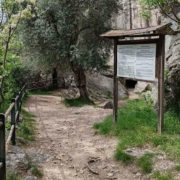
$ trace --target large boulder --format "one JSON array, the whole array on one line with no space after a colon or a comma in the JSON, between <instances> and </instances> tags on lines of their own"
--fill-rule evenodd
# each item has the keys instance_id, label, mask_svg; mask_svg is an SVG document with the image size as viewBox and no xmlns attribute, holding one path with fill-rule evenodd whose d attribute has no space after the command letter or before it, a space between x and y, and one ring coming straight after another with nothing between
<instances>
[{"instance_id":1,"label":"large boulder","mask_svg":"<svg viewBox=\"0 0 180 180\"><path fill-rule=\"evenodd\" d=\"M87 85L88 89L97 90L104 94L106 94L108 96L112 97L113 93L113 78L105 76L106 75L102 75L99 73L87 73ZM119 88L118 95L119 99L124 99L128 97L128 93L124 86L119 82L118 85L118 90Z\"/></svg>"}]
</instances>

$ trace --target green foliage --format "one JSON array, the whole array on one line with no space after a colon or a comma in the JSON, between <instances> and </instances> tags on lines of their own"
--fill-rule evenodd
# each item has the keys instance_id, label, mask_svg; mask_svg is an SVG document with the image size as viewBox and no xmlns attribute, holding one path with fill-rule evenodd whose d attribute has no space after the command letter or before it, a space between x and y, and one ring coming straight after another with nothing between
<instances>
[{"instance_id":1,"label":"green foliage","mask_svg":"<svg viewBox=\"0 0 180 180\"><path fill-rule=\"evenodd\" d=\"M64 104L68 107L81 107L85 105L93 105L93 102L92 101L80 98L76 98L78 99L66 99L64 100Z\"/></svg>"},{"instance_id":2,"label":"green foliage","mask_svg":"<svg viewBox=\"0 0 180 180\"><path fill-rule=\"evenodd\" d=\"M43 177L43 173L41 171L37 166L38 165L33 165L35 164L31 165L31 171L33 175L39 178L42 178Z\"/></svg>"},{"instance_id":3,"label":"green foliage","mask_svg":"<svg viewBox=\"0 0 180 180\"><path fill-rule=\"evenodd\" d=\"M17 34L17 32L18 26L21 20L31 17L31 5L33 4L32 0L24 0L20 1L8 0L5 1L3 0L1 1L0 2L0 11L2 12L0 18L0 111L3 112L5 111L8 105L11 98L12 98L19 87L16 83L13 76L13 71L19 64L20 55L22 44L18 39Z\"/></svg>"},{"instance_id":4,"label":"green foliage","mask_svg":"<svg viewBox=\"0 0 180 180\"><path fill-rule=\"evenodd\" d=\"M148 153L146 154L145 154L140 158L137 160L137 165L141 168L144 173L151 173L153 169L153 159L152 161L153 155Z\"/></svg>"},{"instance_id":5,"label":"green foliage","mask_svg":"<svg viewBox=\"0 0 180 180\"><path fill-rule=\"evenodd\" d=\"M112 135L118 136L120 140L119 145L118 143L117 151L121 151L127 148L132 147L141 147L148 143L154 145L152 146L158 147L167 153L171 157L177 160L180 160L180 138L178 134L180 133L180 118L172 113L170 112L165 113L165 127L163 135L158 135L156 131L157 121L157 116L152 106L148 104L143 100L134 100L129 102L118 111L118 120L115 125L112 120L112 116L108 116L104 121L100 123L96 123L94 126L101 134Z\"/></svg>"},{"instance_id":6,"label":"green foliage","mask_svg":"<svg viewBox=\"0 0 180 180\"><path fill-rule=\"evenodd\" d=\"M22 177L21 179L20 175L16 174L18 173L12 172L8 172L7 175L7 180L22 180Z\"/></svg>"},{"instance_id":7,"label":"green foliage","mask_svg":"<svg viewBox=\"0 0 180 180\"><path fill-rule=\"evenodd\" d=\"M84 1L78 0L61 0L63 1L56 0L52 1L48 0L46 1L37 1L37 7L35 7L34 17L30 20L25 21L21 24L22 28L21 32L25 46L31 54L35 60L39 60L39 63L42 65L46 64L50 67L59 65L61 67L63 66L62 70L67 69L66 67L71 67L72 65L81 66L85 70L94 68L99 69L105 66L108 57L110 52L110 42L100 37L100 34L111 28L111 19L114 13L118 12L118 0L88 0Z\"/></svg>"},{"instance_id":8,"label":"green foliage","mask_svg":"<svg viewBox=\"0 0 180 180\"><path fill-rule=\"evenodd\" d=\"M39 168L38 165L31 161L33 160L29 157L27 157L28 163L28 170L30 170L32 174L33 175L41 179L43 176L43 174Z\"/></svg>"},{"instance_id":9,"label":"green foliage","mask_svg":"<svg viewBox=\"0 0 180 180\"><path fill-rule=\"evenodd\" d=\"M180 165L179 165L175 167L176 171L180 171Z\"/></svg>"},{"instance_id":10,"label":"green foliage","mask_svg":"<svg viewBox=\"0 0 180 180\"><path fill-rule=\"evenodd\" d=\"M11 100L20 89L21 85L17 82L16 81L14 77L14 70L20 66L20 57L15 53L11 51L9 51L7 55L6 68L4 69L1 65L0 69L0 73L3 77L4 79L3 84L0 79L0 88L1 86L3 87L2 91L4 96L4 101L1 101L0 99L0 112L4 112L10 104ZM18 44L15 43L15 39L12 39L12 41L10 47L10 48L14 49L18 50L17 49L21 47L14 47ZM0 63L3 58L3 54L0 54ZM0 90L1 92L1 87Z\"/></svg>"},{"instance_id":11,"label":"green foliage","mask_svg":"<svg viewBox=\"0 0 180 180\"><path fill-rule=\"evenodd\" d=\"M156 172L155 172L153 176L155 176L153 177L157 179L155 180L172 180L173 179L171 174L167 172L161 173L158 171Z\"/></svg>"},{"instance_id":12,"label":"green foliage","mask_svg":"<svg viewBox=\"0 0 180 180\"><path fill-rule=\"evenodd\" d=\"M28 141L32 141L34 140L35 132L34 116L30 113L23 109L22 112L22 116L23 120L22 123L19 124L19 128L17 132L17 135L22 138Z\"/></svg>"},{"instance_id":13,"label":"green foliage","mask_svg":"<svg viewBox=\"0 0 180 180\"><path fill-rule=\"evenodd\" d=\"M11 128L11 123L12 122L8 121L6 123L6 129L8 132Z\"/></svg>"},{"instance_id":14,"label":"green foliage","mask_svg":"<svg viewBox=\"0 0 180 180\"><path fill-rule=\"evenodd\" d=\"M140 2L143 8L143 13L141 14L144 14L146 18L149 18L150 9L155 8L159 8L162 14L179 24L180 24L180 18L178 14L179 10L178 9L180 5L180 1L178 0L140 0Z\"/></svg>"},{"instance_id":15,"label":"green foliage","mask_svg":"<svg viewBox=\"0 0 180 180\"><path fill-rule=\"evenodd\" d=\"M115 158L120 161L124 163L125 165L129 165L129 164L133 163L134 159L132 156L126 153L121 150L117 150L115 154Z\"/></svg>"}]
</instances>

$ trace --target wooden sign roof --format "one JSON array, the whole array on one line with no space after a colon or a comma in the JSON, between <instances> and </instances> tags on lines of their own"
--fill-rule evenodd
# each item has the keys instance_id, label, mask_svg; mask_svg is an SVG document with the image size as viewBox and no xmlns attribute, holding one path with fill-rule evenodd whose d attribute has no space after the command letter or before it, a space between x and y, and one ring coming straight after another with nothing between
<instances>
[{"instance_id":1,"label":"wooden sign roof","mask_svg":"<svg viewBox=\"0 0 180 180\"><path fill-rule=\"evenodd\" d=\"M101 35L101 37L112 38L129 37L147 36L151 36L166 35L173 35L177 33L171 28L172 23L171 25L171 23L168 23L164 24L157 26L145 28L138 29L126 30L111 30Z\"/></svg>"}]
</instances>

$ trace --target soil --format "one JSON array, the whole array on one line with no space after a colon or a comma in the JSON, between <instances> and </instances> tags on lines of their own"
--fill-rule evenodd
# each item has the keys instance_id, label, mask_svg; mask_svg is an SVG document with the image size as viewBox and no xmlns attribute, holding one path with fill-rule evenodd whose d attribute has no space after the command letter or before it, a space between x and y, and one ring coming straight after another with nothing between
<instances>
[{"instance_id":1,"label":"soil","mask_svg":"<svg viewBox=\"0 0 180 180\"><path fill-rule=\"evenodd\" d=\"M107 137L99 135L92 127L95 122L100 122L103 118L112 113L112 110L104 109L91 106L85 106L80 108L72 107L65 107L62 101L62 98L57 96L31 96L25 107L36 116L37 129L36 130L36 141L33 142L31 146L26 149L28 153L41 167L44 175L42 180L109 180L133 180L148 179L143 175L142 175L138 169L132 165L127 167L113 159L118 140L112 137Z\"/></svg>"}]
</instances>

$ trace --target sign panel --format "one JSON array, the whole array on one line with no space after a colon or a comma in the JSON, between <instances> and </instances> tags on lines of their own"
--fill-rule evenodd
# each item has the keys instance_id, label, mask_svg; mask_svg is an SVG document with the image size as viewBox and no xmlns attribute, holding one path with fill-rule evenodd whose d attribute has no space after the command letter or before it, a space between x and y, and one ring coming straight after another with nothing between
<instances>
[{"instance_id":1,"label":"sign panel","mask_svg":"<svg viewBox=\"0 0 180 180\"><path fill-rule=\"evenodd\" d=\"M156 60L156 44L131 44L129 45L118 45L117 48L118 57L117 74L118 77L122 77L136 79L142 80L153 81L155 80Z\"/></svg>"}]
</instances>

